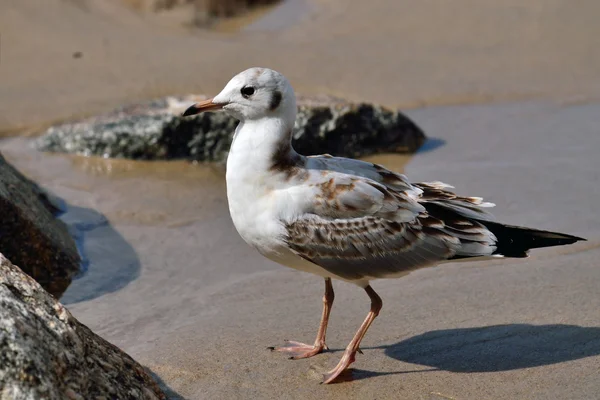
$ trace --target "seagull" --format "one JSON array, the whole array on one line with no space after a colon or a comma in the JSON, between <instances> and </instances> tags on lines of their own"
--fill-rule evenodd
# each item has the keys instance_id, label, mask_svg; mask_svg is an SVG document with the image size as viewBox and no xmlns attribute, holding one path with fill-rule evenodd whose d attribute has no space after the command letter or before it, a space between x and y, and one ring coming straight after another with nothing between
<instances>
[{"instance_id":1,"label":"seagull","mask_svg":"<svg viewBox=\"0 0 600 400\"><path fill-rule=\"evenodd\" d=\"M495 205L477 197L466 197L455 194L450 186L441 182L411 183L405 175L393 172L378 164L328 155L305 156L297 153L292 146L292 133L297 112L296 99L292 86L282 74L267 68L250 68L233 77L216 97L190 106L182 115L188 116L207 111L222 111L239 120L227 159L226 172L227 196L231 218L240 236L265 257L279 264L323 277L325 282L322 316L314 345L289 340L283 345L269 349L286 353L294 359L313 357L327 349L325 341L328 322L334 299L332 279L350 282L365 290L370 299L370 311L345 350L338 364L323 376L323 383L331 383L354 362L362 339L382 308L382 300L369 283L374 279L399 278L417 269L450 261L496 257L527 257L529 249L571 244L585 239L571 235L503 224L495 221L487 209Z\"/></svg>"}]
</instances>

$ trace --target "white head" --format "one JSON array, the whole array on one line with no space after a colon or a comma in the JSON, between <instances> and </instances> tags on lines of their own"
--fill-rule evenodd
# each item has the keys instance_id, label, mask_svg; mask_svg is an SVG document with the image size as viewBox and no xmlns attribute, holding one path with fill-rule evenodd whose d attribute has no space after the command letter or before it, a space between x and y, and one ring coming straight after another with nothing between
<instances>
[{"instance_id":1,"label":"white head","mask_svg":"<svg viewBox=\"0 0 600 400\"><path fill-rule=\"evenodd\" d=\"M296 104L294 91L289 82L282 74L267 68L250 68L240 73L231 79L220 93L212 99L192 105L185 112L183 116L193 115L205 111L213 111L222 110L240 121L254 121L270 117L280 118L289 124L293 124L296 116Z\"/></svg>"}]
</instances>

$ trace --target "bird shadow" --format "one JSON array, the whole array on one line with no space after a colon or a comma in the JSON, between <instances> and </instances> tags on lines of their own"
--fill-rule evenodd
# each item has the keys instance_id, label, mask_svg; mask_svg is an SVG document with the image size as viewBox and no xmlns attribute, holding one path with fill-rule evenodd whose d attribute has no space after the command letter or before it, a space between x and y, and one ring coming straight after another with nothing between
<instances>
[{"instance_id":1,"label":"bird shadow","mask_svg":"<svg viewBox=\"0 0 600 400\"><path fill-rule=\"evenodd\" d=\"M55 210L55 217L63 221L66 225L77 246L81 259L80 270L60 299L61 303L67 305L96 298L106 294L118 291L139 277L141 266L138 256L134 249L110 223L104 215L93 209L70 205L62 199L49 193L45 193L47 200Z\"/></svg>"},{"instance_id":2,"label":"bird shadow","mask_svg":"<svg viewBox=\"0 0 600 400\"><path fill-rule=\"evenodd\" d=\"M351 369L340 381L357 380L386 375L435 371L440 370L461 373L474 373L508 371L554 364L600 355L600 328L560 324L542 325L520 324L509 324L482 327L462 328L432 331L403 340L394 344L375 347L363 347L363 349L383 349L387 356L399 361L431 367L431 369L408 371L379 372Z\"/></svg>"},{"instance_id":3,"label":"bird shadow","mask_svg":"<svg viewBox=\"0 0 600 400\"><path fill-rule=\"evenodd\" d=\"M385 354L397 360L417 364L425 365L452 372L491 372L504 371L548 365L594 356L600 355L600 328L558 324L549 325L507 324L482 327L441 330L428 332L385 347Z\"/></svg>"}]
</instances>

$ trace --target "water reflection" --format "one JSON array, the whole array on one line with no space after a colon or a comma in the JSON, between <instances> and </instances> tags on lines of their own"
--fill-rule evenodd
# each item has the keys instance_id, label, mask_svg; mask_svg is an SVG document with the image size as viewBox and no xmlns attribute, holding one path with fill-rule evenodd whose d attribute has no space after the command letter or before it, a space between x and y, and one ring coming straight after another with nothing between
<instances>
[{"instance_id":1,"label":"water reflection","mask_svg":"<svg viewBox=\"0 0 600 400\"><path fill-rule=\"evenodd\" d=\"M200 163L181 160L173 161L149 161L95 157L87 157L75 155L66 155L70 160L73 166L79 170L91 175L100 177L104 176L114 178L134 178L157 179L180 180L192 179L198 182L204 181L215 182L224 180L225 168L224 164L216 163Z\"/></svg>"}]
</instances>

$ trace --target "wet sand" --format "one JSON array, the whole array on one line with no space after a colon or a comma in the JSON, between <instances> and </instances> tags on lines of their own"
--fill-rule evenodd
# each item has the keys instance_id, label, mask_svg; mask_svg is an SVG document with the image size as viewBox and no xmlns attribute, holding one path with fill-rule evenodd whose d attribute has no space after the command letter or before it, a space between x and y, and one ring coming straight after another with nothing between
<instances>
[{"instance_id":1,"label":"wet sand","mask_svg":"<svg viewBox=\"0 0 600 400\"><path fill-rule=\"evenodd\" d=\"M418 271L398 280L376 281L373 285L384 300L384 309L368 333L346 384L319 386L320 374L335 364L368 309L368 298L354 286L335 282L336 297L328 339L332 351L307 360L290 361L265 349L286 339L313 341L320 315L322 284L320 278L285 269L262 258L241 241L229 219L222 168L181 162L134 162L36 153L24 138L0 140L0 150L9 161L68 203L63 219L78 229L89 267L85 275L74 282L62 299L79 320L153 370L174 398L199 399L243 398L572 399L596 398L600 390L600 296L600 240L598 130L600 55L597 50L597 2L546 1L487 3L463 0L450 6L377 0L342 9L340 0L317 0L301 3L305 14L284 31L264 17L236 34L201 33L150 23L108 1L36 2L0 3L2 34L0 131L28 133L49 121L111 108L125 101L170 93L214 93L234 72L256 63L282 69L304 93L325 93L395 105L486 102L490 104L422 108L407 112L433 140L415 157L377 156L376 161L405 172L414 180L442 180L455 186L460 193L482 196L497 204L494 214L505 222L567 232L589 238L588 242L566 247L537 250L530 259L451 264ZM83 51L83 58L72 59L73 51Z\"/></svg>"}]
</instances>

